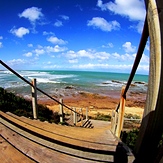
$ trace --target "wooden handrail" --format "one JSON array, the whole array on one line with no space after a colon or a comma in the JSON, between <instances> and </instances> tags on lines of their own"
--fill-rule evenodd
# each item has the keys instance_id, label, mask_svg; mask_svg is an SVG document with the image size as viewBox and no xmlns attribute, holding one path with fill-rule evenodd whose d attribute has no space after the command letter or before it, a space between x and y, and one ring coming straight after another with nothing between
<instances>
[{"instance_id":1,"label":"wooden handrail","mask_svg":"<svg viewBox=\"0 0 163 163\"><path fill-rule=\"evenodd\" d=\"M24 78L19 74L11 68L1 60L0 59L0 63L6 68L18 77L22 80L28 84L32 87L34 87L32 83L31 83L27 80ZM59 101L49 95L37 87L36 88L37 90L51 99L59 104L72 111L80 115L80 113L76 112L72 109Z\"/></svg>"},{"instance_id":2,"label":"wooden handrail","mask_svg":"<svg viewBox=\"0 0 163 163\"><path fill-rule=\"evenodd\" d=\"M128 80L126 86L124 90L124 92L122 96L126 99L126 94L129 88L134 77L139 64L142 57L143 53L144 50L149 36L148 27L147 21L147 17L146 16L145 20L142 34L138 49L137 53L132 69ZM118 110L120 106L120 101L119 104L117 106L116 110L118 113Z\"/></svg>"}]
</instances>

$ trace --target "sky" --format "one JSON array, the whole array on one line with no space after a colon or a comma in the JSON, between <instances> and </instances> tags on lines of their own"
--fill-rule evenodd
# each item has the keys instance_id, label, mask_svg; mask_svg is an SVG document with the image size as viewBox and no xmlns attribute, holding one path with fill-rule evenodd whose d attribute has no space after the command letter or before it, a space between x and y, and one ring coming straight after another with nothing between
<instances>
[{"instance_id":1,"label":"sky","mask_svg":"<svg viewBox=\"0 0 163 163\"><path fill-rule=\"evenodd\" d=\"M130 73L137 51L140 40L146 12L143 0L72 0L8 0L6 1L0 0L0 59L16 70L71 70L94 71L121 72L126 73ZM149 68L149 41L147 44L142 58L137 73L142 74L148 74ZM4 69L1 65L0 69Z\"/></svg>"}]
</instances>

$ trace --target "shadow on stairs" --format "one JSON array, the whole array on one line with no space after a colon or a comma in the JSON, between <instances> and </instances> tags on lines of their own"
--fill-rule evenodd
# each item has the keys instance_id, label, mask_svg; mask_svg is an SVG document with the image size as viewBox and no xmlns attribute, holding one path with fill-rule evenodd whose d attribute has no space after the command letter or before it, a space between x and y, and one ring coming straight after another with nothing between
<instances>
[{"instance_id":1,"label":"shadow on stairs","mask_svg":"<svg viewBox=\"0 0 163 163\"><path fill-rule=\"evenodd\" d=\"M91 119L85 119L83 122L83 123L82 127L87 128L93 128L94 127L91 121L89 120Z\"/></svg>"},{"instance_id":2,"label":"shadow on stairs","mask_svg":"<svg viewBox=\"0 0 163 163\"><path fill-rule=\"evenodd\" d=\"M90 119L86 119L82 120L81 118L77 118L77 120L76 124L74 123L73 116L67 116L65 119L66 124L70 126L74 126L86 128L94 128L94 127Z\"/></svg>"}]
</instances>

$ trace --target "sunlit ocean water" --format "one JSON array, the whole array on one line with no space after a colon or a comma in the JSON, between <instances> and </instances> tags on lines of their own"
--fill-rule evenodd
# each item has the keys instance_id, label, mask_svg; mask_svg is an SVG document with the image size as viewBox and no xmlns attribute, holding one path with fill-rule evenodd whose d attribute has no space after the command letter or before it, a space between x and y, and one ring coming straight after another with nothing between
<instances>
[{"instance_id":1,"label":"sunlit ocean water","mask_svg":"<svg viewBox=\"0 0 163 163\"><path fill-rule=\"evenodd\" d=\"M41 89L45 92L51 95L60 96L64 97L65 96L69 96L73 94L77 94L82 91L86 92L102 94L103 95L109 95L110 92L119 91L120 93L122 86L126 84L129 77L129 74L120 73L102 72L75 71L59 71L49 70L45 71L41 70L33 70L31 71L17 71L20 75L29 81L30 81L34 78L36 78L37 82L37 87ZM31 87L26 83L10 72L6 70L7 71L0 71L0 87L2 87L17 94L27 97L31 95ZM135 75L134 79L130 88L130 91L145 93L146 93L147 89L148 81L148 76L146 75L137 75L139 74ZM38 92L38 97L43 97L43 95Z\"/></svg>"}]
</instances>

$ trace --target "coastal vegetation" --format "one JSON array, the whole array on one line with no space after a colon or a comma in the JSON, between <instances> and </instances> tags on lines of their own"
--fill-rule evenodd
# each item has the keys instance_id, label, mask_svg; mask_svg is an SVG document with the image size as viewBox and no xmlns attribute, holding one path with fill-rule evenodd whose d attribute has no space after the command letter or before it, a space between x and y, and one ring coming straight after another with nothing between
<instances>
[{"instance_id":1,"label":"coastal vegetation","mask_svg":"<svg viewBox=\"0 0 163 163\"><path fill-rule=\"evenodd\" d=\"M0 110L4 112L10 112L15 114L19 116L24 116L33 119L33 115L32 102L29 100L24 99L23 97L17 96L14 93L8 92L4 89L0 87ZM51 123L54 122L54 123L58 123L59 121L59 114L57 112L53 113L54 112L50 110L46 107L42 105L38 104L38 119L40 119L42 121L47 121Z\"/></svg>"},{"instance_id":2,"label":"coastal vegetation","mask_svg":"<svg viewBox=\"0 0 163 163\"><path fill-rule=\"evenodd\" d=\"M132 129L132 130L127 132L125 131L121 132L121 137L120 137L123 142L129 147L133 150L136 143L137 137L138 137L139 129L138 128L136 129Z\"/></svg>"},{"instance_id":3,"label":"coastal vegetation","mask_svg":"<svg viewBox=\"0 0 163 163\"><path fill-rule=\"evenodd\" d=\"M93 118L91 119L100 120L107 121L111 121L111 115L110 114L106 115L98 112L96 116Z\"/></svg>"},{"instance_id":4,"label":"coastal vegetation","mask_svg":"<svg viewBox=\"0 0 163 163\"><path fill-rule=\"evenodd\" d=\"M140 128L135 128L129 131L123 131L121 132L121 136L120 137L123 142L129 147L132 149L130 150L134 150L135 145L138 137L139 129ZM158 150L162 148L163 148L163 134L162 132L162 136L159 142L158 146Z\"/></svg>"}]
</instances>

